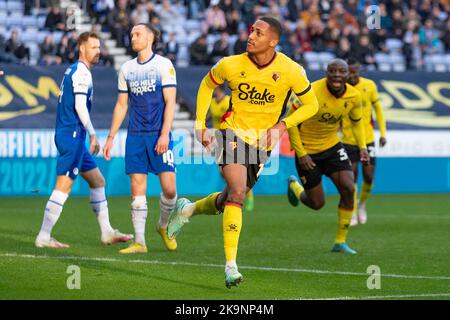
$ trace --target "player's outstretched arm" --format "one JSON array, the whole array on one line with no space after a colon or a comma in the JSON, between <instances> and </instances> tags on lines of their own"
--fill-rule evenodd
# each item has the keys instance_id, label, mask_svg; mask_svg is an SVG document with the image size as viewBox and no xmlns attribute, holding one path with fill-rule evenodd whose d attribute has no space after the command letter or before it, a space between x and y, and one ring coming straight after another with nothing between
<instances>
[{"instance_id":1,"label":"player's outstretched arm","mask_svg":"<svg viewBox=\"0 0 450 320\"><path fill-rule=\"evenodd\" d=\"M89 112L87 108L87 96L84 94L75 94L75 109L80 120L90 137L90 149L89 151L92 156L98 153L100 149L100 146L96 136L96 134L90 118Z\"/></svg>"},{"instance_id":2,"label":"player's outstretched arm","mask_svg":"<svg viewBox=\"0 0 450 320\"><path fill-rule=\"evenodd\" d=\"M197 139L201 142L204 147L209 148L209 146L213 141L213 137L207 134L206 119L207 114L211 103L214 87L215 86L210 85L208 79L209 75L207 75L202 81L199 88L197 96L197 103L196 114L195 127L196 135Z\"/></svg>"},{"instance_id":3,"label":"player's outstretched arm","mask_svg":"<svg viewBox=\"0 0 450 320\"><path fill-rule=\"evenodd\" d=\"M292 127L288 129L289 140L291 145L291 147L295 152L298 157L302 157L307 154L307 153L303 145L298 127ZM294 113L294 108L290 108L287 114L288 117L293 111Z\"/></svg>"},{"instance_id":4,"label":"player's outstretched arm","mask_svg":"<svg viewBox=\"0 0 450 320\"><path fill-rule=\"evenodd\" d=\"M372 104L375 112L376 118L380 132L380 147L384 147L387 141L386 140L386 121L385 119L383 110L381 105L379 101L377 88L375 86L375 91L373 95L373 100Z\"/></svg>"},{"instance_id":5,"label":"player's outstretched arm","mask_svg":"<svg viewBox=\"0 0 450 320\"><path fill-rule=\"evenodd\" d=\"M365 134L364 125L362 119L362 104L361 97L359 96L354 100L354 105L349 114L349 118L351 121L353 134L357 142L358 146L360 150L360 158L361 162L365 165L369 165L370 158L367 150Z\"/></svg>"},{"instance_id":6,"label":"player's outstretched arm","mask_svg":"<svg viewBox=\"0 0 450 320\"><path fill-rule=\"evenodd\" d=\"M105 159L109 161L110 159L110 152L113 146L113 142L114 138L118 131L127 113L128 107L128 93L119 93L117 101L114 109L112 122L109 134L106 142L103 148L103 154Z\"/></svg>"},{"instance_id":7,"label":"player's outstretched arm","mask_svg":"<svg viewBox=\"0 0 450 320\"><path fill-rule=\"evenodd\" d=\"M292 113L282 120L286 125L287 129L293 127L297 127L299 124L312 117L316 114L319 108L319 104L313 89L312 87L309 87L307 91L296 95L302 104L299 108L295 109Z\"/></svg>"},{"instance_id":8,"label":"player's outstretched arm","mask_svg":"<svg viewBox=\"0 0 450 320\"><path fill-rule=\"evenodd\" d=\"M163 89L163 94L165 102L164 122L162 127L161 134L155 147L155 151L159 154L163 154L163 153L167 152L168 148L169 140L169 136L171 129L174 117L175 110L176 96L176 87L168 87Z\"/></svg>"}]
</instances>

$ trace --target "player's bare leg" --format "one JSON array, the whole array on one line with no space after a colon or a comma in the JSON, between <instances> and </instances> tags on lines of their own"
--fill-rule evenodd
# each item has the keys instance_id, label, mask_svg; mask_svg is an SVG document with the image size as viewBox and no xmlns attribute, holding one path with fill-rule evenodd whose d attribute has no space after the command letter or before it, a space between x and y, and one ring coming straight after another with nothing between
<instances>
[{"instance_id":1,"label":"player's bare leg","mask_svg":"<svg viewBox=\"0 0 450 320\"><path fill-rule=\"evenodd\" d=\"M346 243L347 236L354 205L354 179L353 172L348 170L334 172L329 176L337 188L340 195L340 200L338 208L338 225L336 235L335 244L332 249L333 252L339 252L352 254L356 254L356 251L352 250Z\"/></svg>"},{"instance_id":2,"label":"player's bare leg","mask_svg":"<svg viewBox=\"0 0 450 320\"><path fill-rule=\"evenodd\" d=\"M147 184L147 174L130 174L131 190L132 198L131 207L132 221L135 233L135 242L128 247L119 251L119 253L123 254L138 253L147 253L147 248L145 238L145 226L148 212L146 196Z\"/></svg>"},{"instance_id":3,"label":"player's bare leg","mask_svg":"<svg viewBox=\"0 0 450 320\"><path fill-rule=\"evenodd\" d=\"M361 189L361 193L360 200L358 204L357 212L358 216L358 220L360 224L366 224L367 220L366 202L371 194L373 187L373 182L375 166L372 162L368 165L362 167L363 177L363 184Z\"/></svg>"},{"instance_id":4,"label":"player's bare leg","mask_svg":"<svg viewBox=\"0 0 450 320\"><path fill-rule=\"evenodd\" d=\"M156 227L156 230L160 235L167 250L171 251L175 251L177 248L177 243L174 237L169 238L167 234L167 230L169 217L171 213L174 209L177 201L176 184L176 174L173 172L162 172L158 175L160 182L162 192L160 196L160 216L159 221Z\"/></svg>"},{"instance_id":5,"label":"player's bare leg","mask_svg":"<svg viewBox=\"0 0 450 320\"><path fill-rule=\"evenodd\" d=\"M358 192L357 193L358 188L357 185L359 162L355 161L353 162L352 163L352 169L354 177L354 207L350 224L352 226L354 226L358 224L357 210L357 206Z\"/></svg>"},{"instance_id":6,"label":"player's bare leg","mask_svg":"<svg viewBox=\"0 0 450 320\"><path fill-rule=\"evenodd\" d=\"M50 248L68 248L69 245L62 243L51 237L51 231L58 220L63 209L64 204L70 194L73 183L73 179L67 176L57 176L57 178L54 189L46 205L43 221L40 231L35 241L35 246L41 248L47 247Z\"/></svg>"},{"instance_id":7,"label":"player's bare leg","mask_svg":"<svg viewBox=\"0 0 450 320\"><path fill-rule=\"evenodd\" d=\"M90 189L90 200L91 206L99 224L101 231L101 242L106 245L118 242L126 242L134 238L129 234L122 234L118 229L113 229L110 223L108 206L105 191L105 180L102 174L98 168L95 168L88 171L82 172L80 174L89 185Z\"/></svg>"},{"instance_id":8,"label":"player's bare leg","mask_svg":"<svg viewBox=\"0 0 450 320\"><path fill-rule=\"evenodd\" d=\"M228 195L225 204L223 212L223 224L224 248L226 261L225 270L225 283L228 288L239 285L239 283L243 281L243 276L238 271L237 262L236 264L239 238L242 225L242 207L247 190L247 169L244 165L238 164L229 164L223 167L223 175L226 182Z\"/></svg>"}]
</instances>

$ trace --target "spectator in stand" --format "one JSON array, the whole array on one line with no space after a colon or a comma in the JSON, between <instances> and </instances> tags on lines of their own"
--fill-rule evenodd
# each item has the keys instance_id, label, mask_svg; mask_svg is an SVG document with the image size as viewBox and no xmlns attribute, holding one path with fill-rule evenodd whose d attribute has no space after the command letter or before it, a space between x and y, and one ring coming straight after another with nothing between
<instances>
[{"instance_id":1,"label":"spectator in stand","mask_svg":"<svg viewBox=\"0 0 450 320\"><path fill-rule=\"evenodd\" d=\"M25 47L20 40L19 37L18 31L14 30L11 34L11 38L7 40L5 44L5 52L8 53L12 54L16 59L17 57L17 62L24 63L29 63L30 57L30 52L29 48Z\"/></svg>"},{"instance_id":2,"label":"spectator in stand","mask_svg":"<svg viewBox=\"0 0 450 320\"><path fill-rule=\"evenodd\" d=\"M307 30L305 22L301 20L299 20L297 24L297 27L295 31L297 36L298 42L301 48L301 52L303 53L312 51L312 47L311 40L308 30Z\"/></svg>"},{"instance_id":3,"label":"spectator in stand","mask_svg":"<svg viewBox=\"0 0 450 320\"><path fill-rule=\"evenodd\" d=\"M233 0L220 0L218 6L219 4L220 9L224 12L225 16L229 15L234 9L235 11L235 7L233 4Z\"/></svg>"},{"instance_id":4,"label":"spectator in stand","mask_svg":"<svg viewBox=\"0 0 450 320\"><path fill-rule=\"evenodd\" d=\"M423 27L421 27L419 31L419 35L420 43L425 53L429 54L438 53L443 53L443 48L442 44L439 38L441 33L436 29L434 27L432 19L427 19Z\"/></svg>"},{"instance_id":5,"label":"spectator in stand","mask_svg":"<svg viewBox=\"0 0 450 320\"><path fill-rule=\"evenodd\" d=\"M94 14L97 22L101 24L105 24L107 20L108 15L115 7L114 0L96 0L92 6L92 10Z\"/></svg>"},{"instance_id":6,"label":"spectator in stand","mask_svg":"<svg viewBox=\"0 0 450 320\"><path fill-rule=\"evenodd\" d=\"M203 33L219 33L225 30L227 26L226 22L226 18L224 13L218 5L219 0L212 0L209 8L206 10L205 17L206 18L203 25Z\"/></svg>"},{"instance_id":7,"label":"spectator in stand","mask_svg":"<svg viewBox=\"0 0 450 320\"><path fill-rule=\"evenodd\" d=\"M62 60L61 59L57 54L57 48L54 42L53 36L50 34L45 37L43 42L40 46L40 63L44 65L47 65L60 64Z\"/></svg>"},{"instance_id":8,"label":"spectator in stand","mask_svg":"<svg viewBox=\"0 0 450 320\"><path fill-rule=\"evenodd\" d=\"M182 27L183 22L185 18L177 9L177 7L171 5L170 0L163 0L162 5L161 11L159 13L161 24L162 29L158 29L163 33L169 33L174 32L178 34L176 35L184 34L184 30Z\"/></svg>"},{"instance_id":9,"label":"spectator in stand","mask_svg":"<svg viewBox=\"0 0 450 320\"><path fill-rule=\"evenodd\" d=\"M149 19L149 15L147 11L147 7L146 4L141 2L137 4L135 9L132 11L131 16L131 20L133 21L133 25L137 24L142 23L148 24L150 20Z\"/></svg>"},{"instance_id":10,"label":"spectator in stand","mask_svg":"<svg viewBox=\"0 0 450 320\"><path fill-rule=\"evenodd\" d=\"M397 9L393 11L392 18L392 26L390 34L390 37L401 39L403 35L404 30L403 21L403 16L401 10Z\"/></svg>"},{"instance_id":11,"label":"spectator in stand","mask_svg":"<svg viewBox=\"0 0 450 320\"><path fill-rule=\"evenodd\" d=\"M219 39L214 43L212 53L211 51L210 59L211 63L215 64L217 62L222 58L230 55L229 48L230 44L229 43L229 36L227 32L222 32Z\"/></svg>"},{"instance_id":12,"label":"spectator in stand","mask_svg":"<svg viewBox=\"0 0 450 320\"><path fill-rule=\"evenodd\" d=\"M186 5L187 7L187 18L190 19L198 19L203 17L203 11L205 10L206 6L205 1L203 0L184 0L185 7Z\"/></svg>"},{"instance_id":13,"label":"spectator in stand","mask_svg":"<svg viewBox=\"0 0 450 320\"><path fill-rule=\"evenodd\" d=\"M75 61L75 59L74 52L71 51L69 45L69 38L67 34L62 37L60 42L57 48L56 55L59 57L62 64L69 64Z\"/></svg>"},{"instance_id":14,"label":"spectator in stand","mask_svg":"<svg viewBox=\"0 0 450 320\"><path fill-rule=\"evenodd\" d=\"M109 51L105 44L105 42L101 37L101 30L102 28L100 24L93 24L91 30L93 32L97 34L100 38L100 53L99 64L101 65L112 66L114 65L114 61L113 57L109 54Z\"/></svg>"},{"instance_id":15,"label":"spectator in stand","mask_svg":"<svg viewBox=\"0 0 450 320\"><path fill-rule=\"evenodd\" d=\"M332 53L336 51L337 46L340 34L340 29L335 28L335 23L330 19L327 24L322 33L322 36L323 50L328 52L332 52Z\"/></svg>"},{"instance_id":16,"label":"spectator in stand","mask_svg":"<svg viewBox=\"0 0 450 320\"><path fill-rule=\"evenodd\" d=\"M339 40L339 44L336 51L336 57L341 59L346 60L351 57L351 49L349 40L345 37L341 37Z\"/></svg>"},{"instance_id":17,"label":"spectator in stand","mask_svg":"<svg viewBox=\"0 0 450 320\"><path fill-rule=\"evenodd\" d=\"M242 25L241 21L241 17L238 10L232 10L230 14L226 16L227 21L227 25L226 29L228 33L234 35L238 34L238 31L241 25Z\"/></svg>"},{"instance_id":18,"label":"spectator in stand","mask_svg":"<svg viewBox=\"0 0 450 320\"><path fill-rule=\"evenodd\" d=\"M283 24L284 20L281 14L280 8L276 2L272 1L270 2L269 3L269 9L266 15L272 17L276 19L282 24Z\"/></svg>"},{"instance_id":19,"label":"spectator in stand","mask_svg":"<svg viewBox=\"0 0 450 320\"><path fill-rule=\"evenodd\" d=\"M294 33L290 33L289 35L288 33L287 41L283 44L282 51L282 52L295 61L300 61L302 51L300 46L298 42L297 35Z\"/></svg>"},{"instance_id":20,"label":"spectator in stand","mask_svg":"<svg viewBox=\"0 0 450 320\"><path fill-rule=\"evenodd\" d=\"M320 14L320 16L321 20L326 21L330 18L330 15L332 11L332 1L324 0L320 0L322 1L315 1L312 3L318 3L319 6L318 7Z\"/></svg>"},{"instance_id":21,"label":"spectator in stand","mask_svg":"<svg viewBox=\"0 0 450 320\"><path fill-rule=\"evenodd\" d=\"M450 20L448 20L447 23L446 28L441 39L445 48L446 53L449 54L450 54Z\"/></svg>"},{"instance_id":22,"label":"spectator in stand","mask_svg":"<svg viewBox=\"0 0 450 320\"><path fill-rule=\"evenodd\" d=\"M362 65L367 66L375 66L374 52L370 43L369 38L367 35L362 35L358 41L358 45L354 51L354 58L358 60Z\"/></svg>"},{"instance_id":23,"label":"spectator in stand","mask_svg":"<svg viewBox=\"0 0 450 320\"><path fill-rule=\"evenodd\" d=\"M279 7L281 15L283 19L283 20L287 20L294 23L297 22L297 16L298 12L296 2L295 0L279 0Z\"/></svg>"},{"instance_id":24,"label":"spectator in stand","mask_svg":"<svg viewBox=\"0 0 450 320\"><path fill-rule=\"evenodd\" d=\"M238 38L235 42L234 44L233 51L235 55L240 54L246 52L247 47L248 35L247 31L244 29L242 29L239 33Z\"/></svg>"},{"instance_id":25,"label":"spectator in stand","mask_svg":"<svg viewBox=\"0 0 450 320\"><path fill-rule=\"evenodd\" d=\"M54 6L50 7L49 12L46 18L44 26L49 30L52 31L58 30L60 31L64 31L65 29L64 17L59 6Z\"/></svg>"},{"instance_id":26,"label":"spectator in stand","mask_svg":"<svg viewBox=\"0 0 450 320\"><path fill-rule=\"evenodd\" d=\"M430 15L430 19L431 18L436 29L441 30L445 30L446 26L446 21L448 21L449 17L449 13L444 11L445 10L440 10L439 6L434 6ZM447 9L450 9L450 5L449 3L449 8Z\"/></svg>"},{"instance_id":27,"label":"spectator in stand","mask_svg":"<svg viewBox=\"0 0 450 320\"><path fill-rule=\"evenodd\" d=\"M404 17L404 21L403 25L406 27L409 22L412 21L414 22L416 26L420 26L421 24L421 20L416 10L411 8L406 15L405 19Z\"/></svg>"},{"instance_id":28,"label":"spectator in stand","mask_svg":"<svg viewBox=\"0 0 450 320\"><path fill-rule=\"evenodd\" d=\"M155 6L153 2L148 2L147 5L146 9L148 14L148 20L151 21L155 16L159 17L158 13L155 10Z\"/></svg>"},{"instance_id":29,"label":"spectator in stand","mask_svg":"<svg viewBox=\"0 0 450 320\"><path fill-rule=\"evenodd\" d=\"M194 41L191 45L189 49L190 55L190 63L193 65L206 65L210 63L209 58L209 56L207 50L207 41L206 36L207 35L203 34L201 36Z\"/></svg>"},{"instance_id":30,"label":"spectator in stand","mask_svg":"<svg viewBox=\"0 0 450 320\"><path fill-rule=\"evenodd\" d=\"M349 13L345 11L344 7L341 3L337 2L334 4L334 8L330 15L329 22L330 23L326 25L330 27L341 30L345 27L350 25L352 27L356 29L358 28L358 23L356 17L353 16Z\"/></svg>"},{"instance_id":31,"label":"spectator in stand","mask_svg":"<svg viewBox=\"0 0 450 320\"><path fill-rule=\"evenodd\" d=\"M130 12L128 6L128 0L118 0L116 8L109 13L108 18L108 25L112 34L113 38L117 41L117 45L123 47L128 47L129 42L130 24Z\"/></svg>"},{"instance_id":32,"label":"spectator in stand","mask_svg":"<svg viewBox=\"0 0 450 320\"><path fill-rule=\"evenodd\" d=\"M165 50L164 54L167 58L171 60L174 65L176 65L177 57L179 50L179 45L176 40L176 35L173 31L172 33L170 33L168 42L165 45Z\"/></svg>"},{"instance_id":33,"label":"spectator in stand","mask_svg":"<svg viewBox=\"0 0 450 320\"><path fill-rule=\"evenodd\" d=\"M392 20L391 16L389 16L386 9L386 5L384 3L380 3L378 7L379 8L380 22L381 28L384 28L390 30L392 29Z\"/></svg>"},{"instance_id":34,"label":"spectator in stand","mask_svg":"<svg viewBox=\"0 0 450 320\"><path fill-rule=\"evenodd\" d=\"M371 41L370 41L376 51L382 52L386 52L388 51L385 44L387 38L386 33L386 29L382 28L380 28L370 33L369 38L370 36Z\"/></svg>"}]
</instances>

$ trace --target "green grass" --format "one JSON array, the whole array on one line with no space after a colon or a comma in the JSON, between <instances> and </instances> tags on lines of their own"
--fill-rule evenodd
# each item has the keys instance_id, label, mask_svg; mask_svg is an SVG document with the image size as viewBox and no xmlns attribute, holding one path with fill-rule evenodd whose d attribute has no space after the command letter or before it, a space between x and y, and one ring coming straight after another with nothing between
<instances>
[{"instance_id":1,"label":"green grass","mask_svg":"<svg viewBox=\"0 0 450 320\"><path fill-rule=\"evenodd\" d=\"M166 252L159 236L154 230L157 219L157 199L151 197L146 235L149 253L145 255L121 256L117 252L124 244L103 247L99 240L99 228L86 198L70 198L53 233L54 238L71 245L70 249L58 251L34 248L34 239L40 227L46 198L0 198L0 299L286 299L391 296L413 295L448 293L442 296L425 296L416 298L450 299L450 200L448 195L375 195L368 202L369 218L368 224L352 228L349 233L348 244L359 252L355 257L330 252L335 233L337 197L329 196L327 205L320 212L314 212L302 206L291 208L284 196L256 196L255 211L244 214L244 222L240 240L238 262L246 281L239 287L229 290L224 287L223 252L221 217L203 216L194 217L179 236L177 252ZM109 198L110 215L113 226L127 232L132 232L128 197ZM68 290L66 286L68 265L78 265L81 270L81 290ZM382 275L380 290L368 290L366 268L371 265L380 266ZM429 278L388 277L388 274L433 277ZM346 272L358 274L319 273L313 270ZM284 268L277 270L243 267Z\"/></svg>"}]
</instances>

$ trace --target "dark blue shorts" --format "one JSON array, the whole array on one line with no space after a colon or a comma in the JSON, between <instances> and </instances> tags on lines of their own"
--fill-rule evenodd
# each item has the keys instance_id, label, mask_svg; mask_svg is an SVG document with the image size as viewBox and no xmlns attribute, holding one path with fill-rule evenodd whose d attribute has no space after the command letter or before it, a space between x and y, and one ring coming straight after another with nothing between
<instances>
[{"instance_id":1,"label":"dark blue shorts","mask_svg":"<svg viewBox=\"0 0 450 320\"><path fill-rule=\"evenodd\" d=\"M155 150L155 147L160 135L139 136L127 134L125 160L125 170L127 175L138 173L144 174L151 173L157 175L162 172L175 172L176 168L174 159L172 135L169 136L169 141L168 150L166 153L158 155Z\"/></svg>"},{"instance_id":2,"label":"dark blue shorts","mask_svg":"<svg viewBox=\"0 0 450 320\"><path fill-rule=\"evenodd\" d=\"M55 134L55 142L59 154L57 158L57 167L56 171L58 176L64 175L69 177L75 179L79 172L85 172L98 167L86 147L85 139L77 137L75 139L72 135L65 133Z\"/></svg>"}]
</instances>

